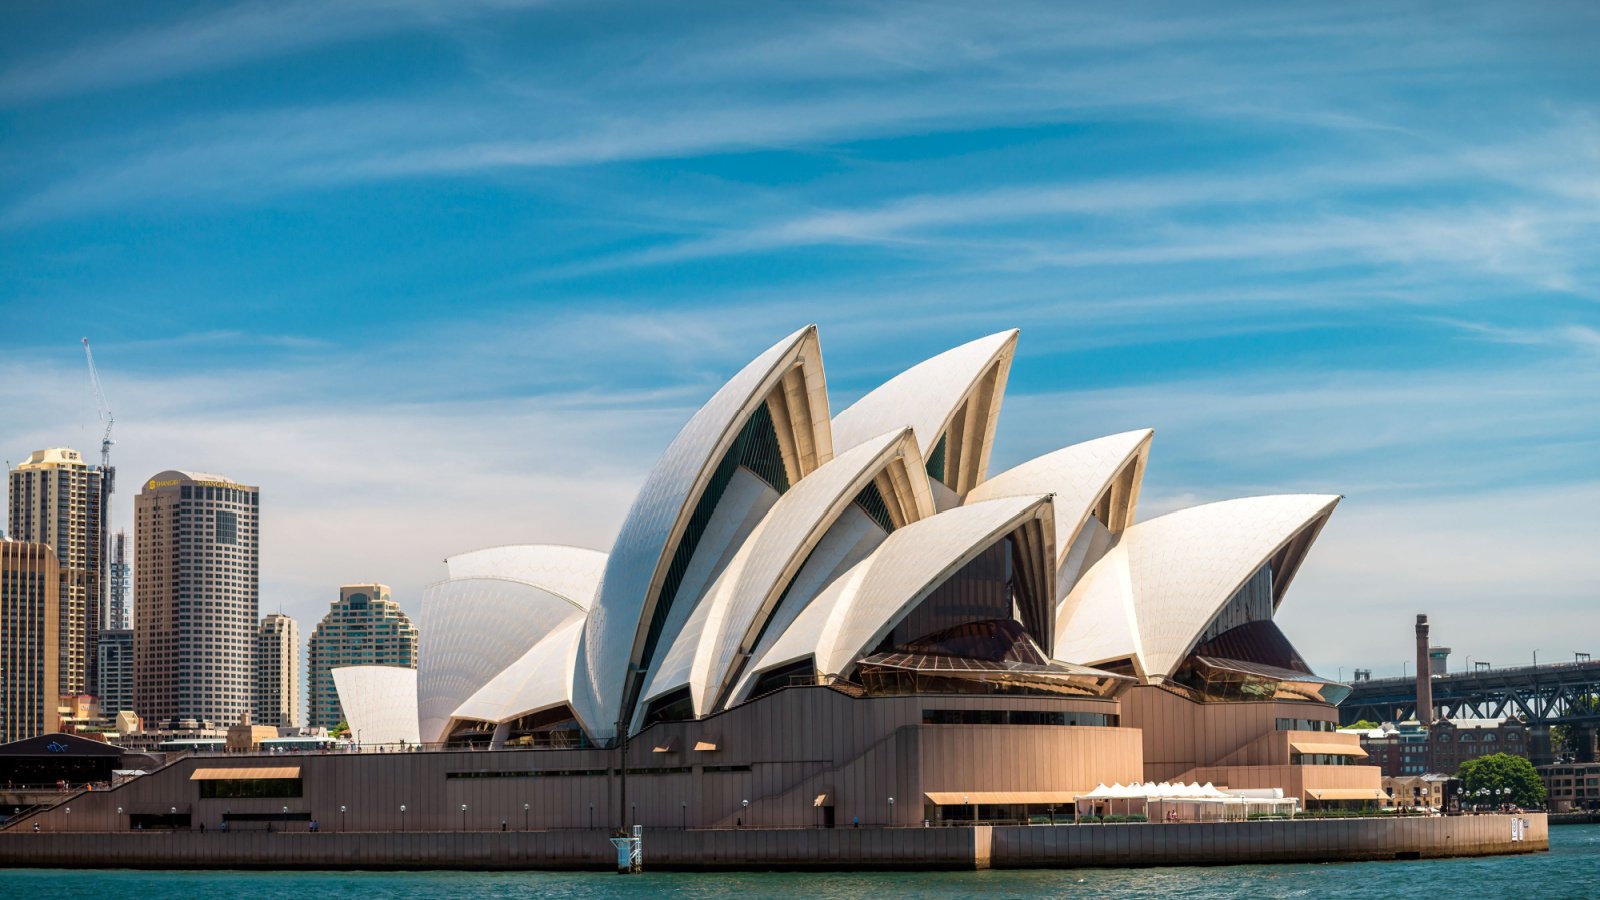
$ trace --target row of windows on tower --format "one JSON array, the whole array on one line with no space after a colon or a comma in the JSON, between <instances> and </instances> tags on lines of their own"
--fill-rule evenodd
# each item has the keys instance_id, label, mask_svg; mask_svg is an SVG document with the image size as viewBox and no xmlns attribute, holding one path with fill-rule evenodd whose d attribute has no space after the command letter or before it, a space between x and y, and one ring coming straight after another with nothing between
<instances>
[{"instance_id":1,"label":"row of windows on tower","mask_svg":"<svg viewBox=\"0 0 1600 900\"><path fill-rule=\"evenodd\" d=\"M232 488L223 488L207 486L182 486L180 490L180 499L189 499L227 502L253 506L258 505L258 492L241 490Z\"/></svg>"}]
</instances>

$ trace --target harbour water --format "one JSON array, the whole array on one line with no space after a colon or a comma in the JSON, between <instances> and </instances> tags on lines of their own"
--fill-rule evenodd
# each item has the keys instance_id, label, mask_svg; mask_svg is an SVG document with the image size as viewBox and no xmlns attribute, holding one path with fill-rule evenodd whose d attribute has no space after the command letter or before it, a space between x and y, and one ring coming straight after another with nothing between
<instances>
[{"instance_id":1,"label":"harbour water","mask_svg":"<svg viewBox=\"0 0 1600 900\"><path fill-rule=\"evenodd\" d=\"M773 897L788 900L834 900L907 896L1021 898L1072 897L1236 898L1446 896L1589 898L1600 896L1600 824L1551 828L1550 852L1523 856L1348 864L958 872L792 873L649 873L633 876L596 873L317 872L0 870L0 900L12 898L104 896L128 900L165 900L172 897L225 897L229 900L282 900L294 897L340 900L448 898L640 898L665 896L691 898Z\"/></svg>"}]
</instances>

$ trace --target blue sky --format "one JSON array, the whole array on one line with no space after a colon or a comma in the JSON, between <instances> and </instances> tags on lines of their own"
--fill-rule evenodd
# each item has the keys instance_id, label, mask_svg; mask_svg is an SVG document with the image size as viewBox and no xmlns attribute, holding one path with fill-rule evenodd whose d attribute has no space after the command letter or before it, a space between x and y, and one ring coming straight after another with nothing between
<instances>
[{"instance_id":1,"label":"blue sky","mask_svg":"<svg viewBox=\"0 0 1600 900\"><path fill-rule=\"evenodd\" d=\"M387 580L410 610L446 554L488 544L550 540L606 547L652 457L718 381L794 326L819 323L836 408L923 356L1013 325L1024 331L1002 418L996 468L1102 433L1156 427L1143 514L1240 494L1314 489L1347 495L1282 614L1292 638L1320 666L1399 671L1412 613L1426 611L1457 654L1504 664L1600 648L1600 256L1600 9L1588 3L1243 5L1147 4L676 4L292 1L230 4L7 4L0 22L0 450L9 459L59 443L93 451L97 432L77 339L91 336L116 415L125 485L169 467L218 471L265 488L264 604L313 622L340 582Z\"/></svg>"}]
</instances>

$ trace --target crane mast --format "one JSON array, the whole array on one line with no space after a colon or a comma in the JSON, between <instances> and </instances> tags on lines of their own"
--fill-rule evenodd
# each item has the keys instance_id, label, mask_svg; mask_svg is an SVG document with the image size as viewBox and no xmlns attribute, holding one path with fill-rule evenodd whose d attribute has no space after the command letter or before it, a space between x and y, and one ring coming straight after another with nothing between
<instances>
[{"instance_id":1,"label":"crane mast","mask_svg":"<svg viewBox=\"0 0 1600 900\"><path fill-rule=\"evenodd\" d=\"M84 337L82 341L86 356L91 386L97 406L97 412L100 420L104 425L101 447L101 465L103 471L109 471L111 447L115 442L112 438L114 417L107 400L98 373L88 338Z\"/></svg>"},{"instance_id":2,"label":"crane mast","mask_svg":"<svg viewBox=\"0 0 1600 900\"><path fill-rule=\"evenodd\" d=\"M115 484L115 470L111 463L111 449L115 442L112 436L114 416L105 395L88 338L84 337L82 341L86 357L90 383L96 404L99 419L104 425L101 446L100 563L100 619L105 620L111 611L112 580L110 562L111 502ZM120 628L124 623L105 621L110 627Z\"/></svg>"}]
</instances>

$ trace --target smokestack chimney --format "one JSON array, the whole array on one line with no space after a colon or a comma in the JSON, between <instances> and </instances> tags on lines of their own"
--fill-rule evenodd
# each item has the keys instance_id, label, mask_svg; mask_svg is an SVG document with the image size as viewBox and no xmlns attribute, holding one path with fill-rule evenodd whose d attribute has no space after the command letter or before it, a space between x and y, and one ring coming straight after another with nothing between
<instances>
[{"instance_id":1,"label":"smokestack chimney","mask_svg":"<svg viewBox=\"0 0 1600 900\"><path fill-rule=\"evenodd\" d=\"M1423 613L1416 616L1416 713L1418 722L1424 726L1431 724L1433 716L1431 685L1431 670L1429 660L1429 628L1427 616Z\"/></svg>"}]
</instances>

